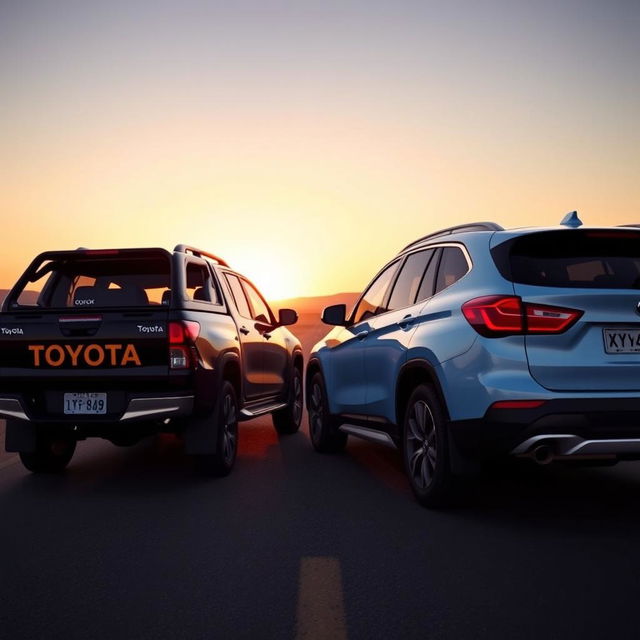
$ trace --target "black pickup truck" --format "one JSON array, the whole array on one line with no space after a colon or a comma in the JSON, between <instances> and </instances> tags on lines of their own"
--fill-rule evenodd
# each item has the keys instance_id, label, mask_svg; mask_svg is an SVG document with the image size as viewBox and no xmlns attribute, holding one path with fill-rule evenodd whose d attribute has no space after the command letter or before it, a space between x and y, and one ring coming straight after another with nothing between
<instances>
[{"instance_id":1,"label":"black pickup truck","mask_svg":"<svg viewBox=\"0 0 640 640\"><path fill-rule=\"evenodd\" d=\"M227 475L235 464L239 421L270 413L278 433L294 433L300 426L303 402L301 342L285 327L298 321L296 311L281 308L277 319L257 289L218 257L185 245L177 245L172 253L161 248L54 251L38 255L5 298L0 315L0 417L7 419L5 450L19 453L24 465L33 472L63 470L72 458L78 440L99 436L119 445L130 445L153 433L174 433L183 435L186 453L193 455L200 470L211 475Z\"/></svg>"}]
</instances>

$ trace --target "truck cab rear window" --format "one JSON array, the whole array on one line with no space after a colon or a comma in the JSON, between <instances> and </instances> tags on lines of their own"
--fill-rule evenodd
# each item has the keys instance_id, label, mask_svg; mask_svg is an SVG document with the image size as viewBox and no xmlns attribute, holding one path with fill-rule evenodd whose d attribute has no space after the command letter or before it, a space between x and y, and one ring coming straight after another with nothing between
<instances>
[{"instance_id":1,"label":"truck cab rear window","mask_svg":"<svg viewBox=\"0 0 640 640\"><path fill-rule=\"evenodd\" d=\"M640 233L631 231L565 230L537 233L521 236L496 247L492 251L496 264L504 277L516 283L549 287L629 289L640 289Z\"/></svg>"},{"instance_id":2,"label":"truck cab rear window","mask_svg":"<svg viewBox=\"0 0 640 640\"><path fill-rule=\"evenodd\" d=\"M169 304L171 282L169 258L155 254L150 256L130 257L86 258L82 256L57 260L51 260L34 272L14 298L18 301L13 307L34 306L41 308L86 308L160 306ZM33 295L26 295L36 284L37 298L33 301Z\"/></svg>"}]
</instances>

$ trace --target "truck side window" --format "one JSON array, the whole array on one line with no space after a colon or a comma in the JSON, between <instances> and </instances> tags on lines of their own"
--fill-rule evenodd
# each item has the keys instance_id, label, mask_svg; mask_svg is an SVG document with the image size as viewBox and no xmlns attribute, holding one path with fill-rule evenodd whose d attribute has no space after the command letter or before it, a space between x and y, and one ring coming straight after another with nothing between
<instances>
[{"instance_id":1,"label":"truck side window","mask_svg":"<svg viewBox=\"0 0 640 640\"><path fill-rule=\"evenodd\" d=\"M193 262L189 262L186 271L186 293L189 300L200 302L205 302L215 304L220 304L216 288L212 282L211 276L206 264L200 264Z\"/></svg>"},{"instance_id":2,"label":"truck side window","mask_svg":"<svg viewBox=\"0 0 640 640\"><path fill-rule=\"evenodd\" d=\"M241 316L249 319L252 317L250 309L242 286L238 277L229 273L225 273L225 277L231 290L236 309Z\"/></svg>"},{"instance_id":3,"label":"truck side window","mask_svg":"<svg viewBox=\"0 0 640 640\"><path fill-rule=\"evenodd\" d=\"M257 321L267 324L273 323L273 316L268 306L259 293L247 280L243 280L242 283L252 308L252 318Z\"/></svg>"}]
</instances>

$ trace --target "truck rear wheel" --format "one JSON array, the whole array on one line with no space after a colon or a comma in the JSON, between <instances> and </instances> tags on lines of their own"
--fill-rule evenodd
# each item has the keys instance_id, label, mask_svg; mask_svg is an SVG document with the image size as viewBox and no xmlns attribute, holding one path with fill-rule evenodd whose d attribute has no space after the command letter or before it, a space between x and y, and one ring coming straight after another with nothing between
<instances>
[{"instance_id":1,"label":"truck rear wheel","mask_svg":"<svg viewBox=\"0 0 640 640\"><path fill-rule=\"evenodd\" d=\"M292 434L297 432L300 426L303 412L303 396L302 373L298 367L294 367L292 377L290 383L288 403L286 407L277 411L273 412L272 417L273 423L276 430L279 434Z\"/></svg>"},{"instance_id":2,"label":"truck rear wheel","mask_svg":"<svg viewBox=\"0 0 640 640\"><path fill-rule=\"evenodd\" d=\"M211 426L217 428L216 449L214 454L201 454L193 456L198 472L204 475L219 477L227 476L231 471L236 460L238 443L238 403L234 387L230 382L224 381L221 388L219 397L213 415L216 424Z\"/></svg>"},{"instance_id":3,"label":"truck rear wheel","mask_svg":"<svg viewBox=\"0 0 640 640\"><path fill-rule=\"evenodd\" d=\"M74 455L76 444L76 440L69 438L42 436L40 434L37 439L35 452L19 452L20 459L25 468L34 473L52 473L59 472L65 469Z\"/></svg>"}]
</instances>

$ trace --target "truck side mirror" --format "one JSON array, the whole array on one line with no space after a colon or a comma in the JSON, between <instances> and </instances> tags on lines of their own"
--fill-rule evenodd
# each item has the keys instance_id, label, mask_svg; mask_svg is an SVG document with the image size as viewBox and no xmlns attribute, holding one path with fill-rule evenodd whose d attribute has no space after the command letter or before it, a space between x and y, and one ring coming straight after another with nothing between
<instances>
[{"instance_id":1,"label":"truck side mirror","mask_svg":"<svg viewBox=\"0 0 640 640\"><path fill-rule=\"evenodd\" d=\"M292 309L280 309L278 313L278 326L287 326L295 324L298 320L298 315L296 311Z\"/></svg>"}]
</instances>

